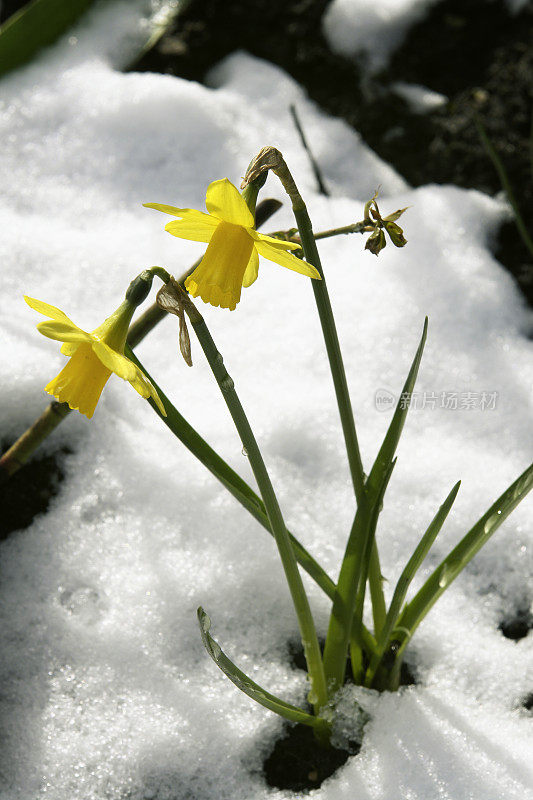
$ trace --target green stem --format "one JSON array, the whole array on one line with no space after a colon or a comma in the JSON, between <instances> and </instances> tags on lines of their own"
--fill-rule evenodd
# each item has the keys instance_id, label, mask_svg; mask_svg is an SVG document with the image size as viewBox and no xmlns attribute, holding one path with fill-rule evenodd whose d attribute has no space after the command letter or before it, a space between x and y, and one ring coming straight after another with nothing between
<instances>
[{"instance_id":1,"label":"green stem","mask_svg":"<svg viewBox=\"0 0 533 800\"><path fill-rule=\"evenodd\" d=\"M356 233L363 233L371 231L375 228L369 226L363 221L359 222L344 226L330 229L313 233L315 241L333 237L340 235L346 235ZM290 237L290 240L301 244L301 238L297 235Z\"/></svg>"},{"instance_id":2,"label":"green stem","mask_svg":"<svg viewBox=\"0 0 533 800\"><path fill-rule=\"evenodd\" d=\"M344 685L347 652L354 620L354 613L362 565L362 559L364 543L368 535L370 516L366 501L358 505L357 510L344 554L329 622L323 657L324 669L327 683L331 696ZM356 633L351 642L351 654L353 663L361 661L359 651L361 646Z\"/></svg>"},{"instance_id":3,"label":"green stem","mask_svg":"<svg viewBox=\"0 0 533 800\"><path fill-rule=\"evenodd\" d=\"M368 576L374 626L374 634L378 638L385 623L387 611L383 588L383 577L381 571L379 556L375 539L372 544Z\"/></svg>"},{"instance_id":4,"label":"green stem","mask_svg":"<svg viewBox=\"0 0 533 800\"><path fill-rule=\"evenodd\" d=\"M315 714L328 700L320 649L313 619L308 600L291 543L275 493L254 435L234 387L234 384L225 367L221 356L202 317L190 300L184 295L183 304L227 405L246 452L261 494L280 555L297 616L311 683L311 695Z\"/></svg>"},{"instance_id":5,"label":"green stem","mask_svg":"<svg viewBox=\"0 0 533 800\"><path fill-rule=\"evenodd\" d=\"M163 422L187 449L221 482L230 493L268 532L272 534L270 523L262 500L244 480L218 455L177 410L131 349L127 347L126 354L143 372L153 383L168 415L163 416L154 401L149 398L148 402ZM335 592L335 584L323 569L296 538L289 533L295 556L302 567L325 593L331 599ZM372 635L367 631L368 636Z\"/></svg>"},{"instance_id":6,"label":"green stem","mask_svg":"<svg viewBox=\"0 0 533 800\"><path fill-rule=\"evenodd\" d=\"M68 414L70 409L67 403L60 403L54 400L38 418L2 456L0 460L0 483L5 482L26 463L36 449L53 431Z\"/></svg>"},{"instance_id":7,"label":"green stem","mask_svg":"<svg viewBox=\"0 0 533 800\"><path fill-rule=\"evenodd\" d=\"M324 338L336 395L346 447L352 481L358 505L363 502L365 478L360 453L346 377L339 341L324 274L310 220L305 203L298 190L287 166L279 153L280 161L273 168L290 198L293 211L299 231L302 247L306 261L314 266L321 276L321 280L311 280Z\"/></svg>"}]
</instances>

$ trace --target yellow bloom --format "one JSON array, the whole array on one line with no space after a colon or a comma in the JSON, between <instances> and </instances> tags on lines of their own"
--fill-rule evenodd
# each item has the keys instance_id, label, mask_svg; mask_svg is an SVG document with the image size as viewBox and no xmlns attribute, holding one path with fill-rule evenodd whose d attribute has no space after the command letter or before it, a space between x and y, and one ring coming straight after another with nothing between
<instances>
[{"instance_id":1,"label":"yellow bloom","mask_svg":"<svg viewBox=\"0 0 533 800\"><path fill-rule=\"evenodd\" d=\"M123 355L129 324L135 309L134 305L126 301L92 333L85 332L78 327L58 308L25 295L25 300L31 308L52 319L38 324L37 328L44 336L62 342L61 352L70 358L63 370L44 389L59 401L68 403L71 409L77 410L91 419L103 389L112 372L130 383L136 391L144 397L152 397L162 414L167 415L155 388L139 367Z\"/></svg>"},{"instance_id":2,"label":"yellow bloom","mask_svg":"<svg viewBox=\"0 0 533 800\"><path fill-rule=\"evenodd\" d=\"M320 279L320 274L313 266L289 253L290 250L299 248L297 244L279 240L259 233L254 229L254 218L241 194L227 178L210 183L206 196L206 206L208 214L192 209L184 209L157 203L148 203L143 205L180 218L167 224L164 229L176 237L207 243L208 247L200 264L185 281L185 287L193 297L200 296L204 302L234 310L240 299L242 285L247 288L258 278L259 255L278 264L311 278Z\"/></svg>"}]
</instances>

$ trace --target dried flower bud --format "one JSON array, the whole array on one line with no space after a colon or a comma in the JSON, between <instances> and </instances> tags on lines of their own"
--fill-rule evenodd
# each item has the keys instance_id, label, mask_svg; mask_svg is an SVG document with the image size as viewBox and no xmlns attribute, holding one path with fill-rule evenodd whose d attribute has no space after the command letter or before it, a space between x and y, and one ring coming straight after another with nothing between
<instances>
[{"instance_id":1,"label":"dried flower bud","mask_svg":"<svg viewBox=\"0 0 533 800\"><path fill-rule=\"evenodd\" d=\"M390 214L383 218L384 223L385 222L394 222L410 207L407 207L400 209Z\"/></svg>"},{"instance_id":2,"label":"dried flower bud","mask_svg":"<svg viewBox=\"0 0 533 800\"><path fill-rule=\"evenodd\" d=\"M178 316L179 320L179 343L180 351L184 359L188 366L192 366L191 345L186 323L184 307L182 298L184 291L175 279L171 278L170 282L163 285L157 294L156 300L159 307L168 313Z\"/></svg>"},{"instance_id":3,"label":"dried flower bud","mask_svg":"<svg viewBox=\"0 0 533 800\"><path fill-rule=\"evenodd\" d=\"M384 226L393 244L397 247L403 247L408 242L403 235L403 230L394 222L388 221L384 221Z\"/></svg>"},{"instance_id":4,"label":"dried flower bud","mask_svg":"<svg viewBox=\"0 0 533 800\"><path fill-rule=\"evenodd\" d=\"M367 249L372 253L377 256L382 249L386 246L386 241L384 233L382 229L377 226L367 240L365 245L365 249Z\"/></svg>"}]
</instances>

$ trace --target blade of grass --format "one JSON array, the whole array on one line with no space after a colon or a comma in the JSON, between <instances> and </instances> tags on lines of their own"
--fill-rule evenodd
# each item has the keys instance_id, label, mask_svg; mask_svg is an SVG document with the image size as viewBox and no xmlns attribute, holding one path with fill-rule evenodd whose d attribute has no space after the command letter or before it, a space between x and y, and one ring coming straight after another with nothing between
<instances>
[{"instance_id":1,"label":"blade of grass","mask_svg":"<svg viewBox=\"0 0 533 800\"><path fill-rule=\"evenodd\" d=\"M307 154L317 183L318 191L324 196L329 197L330 193L327 188L319 166L313 154L309 145L295 105L291 104L289 107L293 120L295 126L300 138L303 147Z\"/></svg>"},{"instance_id":2,"label":"blade of grass","mask_svg":"<svg viewBox=\"0 0 533 800\"><path fill-rule=\"evenodd\" d=\"M510 204L513 212L515 224L526 247L533 256L533 241L521 214L505 168L502 161L498 155L489 138L479 117L476 115L474 119L479 135L487 153L498 175L500 182Z\"/></svg>"},{"instance_id":3,"label":"blade of grass","mask_svg":"<svg viewBox=\"0 0 533 800\"><path fill-rule=\"evenodd\" d=\"M392 677L396 677L399 670L404 649L416 629L438 599L481 548L533 487L533 463L507 489L462 539L459 543L438 566L399 616L396 627L399 631L399 638L402 642L396 656Z\"/></svg>"},{"instance_id":4,"label":"blade of grass","mask_svg":"<svg viewBox=\"0 0 533 800\"><path fill-rule=\"evenodd\" d=\"M62 34L69 29L95 0L33 0L9 18L0 28L0 76L29 61L42 48L53 43Z\"/></svg>"},{"instance_id":5,"label":"blade of grass","mask_svg":"<svg viewBox=\"0 0 533 800\"><path fill-rule=\"evenodd\" d=\"M449 513L457 495L461 483L459 480L453 488L431 522L401 574L396 586L387 615L385 624L379 636L377 651L372 658L366 674L365 685L369 688L388 645L390 637L399 615L409 587L418 569L424 560L443 525Z\"/></svg>"},{"instance_id":6,"label":"blade of grass","mask_svg":"<svg viewBox=\"0 0 533 800\"><path fill-rule=\"evenodd\" d=\"M384 476L380 490L372 509L370 516L370 520L366 534L366 539L363 544L359 570L356 580L358 585L352 625L353 637L356 641L360 639L360 633L363 620L364 604L367 580L370 564L372 549L374 544L377 525L384 497L388 484L396 463L394 458ZM360 685L363 676L361 671L357 672L357 665L363 661L356 656L352 663L352 670L355 683ZM351 646L351 655L354 655L355 647Z\"/></svg>"},{"instance_id":7,"label":"blade of grass","mask_svg":"<svg viewBox=\"0 0 533 800\"><path fill-rule=\"evenodd\" d=\"M293 722L304 724L314 728L329 730L329 725L325 719L313 716L299 708L271 694L253 681L234 664L225 654L210 634L211 620L201 606L197 612L203 644L211 658L226 676L242 691L251 698L266 708Z\"/></svg>"},{"instance_id":8,"label":"blade of grass","mask_svg":"<svg viewBox=\"0 0 533 800\"><path fill-rule=\"evenodd\" d=\"M367 487L372 494L378 492L383 480L383 476L387 472L394 457L405 422L409 408L409 400L415 385L427 336L428 324L428 319L426 316L424 324L422 336L406 380L396 406L395 411L380 449L373 465L367 481Z\"/></svg>"},{"instance_id":9,"label":"blade of grass","mask_svg":"<svg viewBox=\"0 0 533 800\"><path fill-rule=\"evenodd\" d=\"M366 485L371 503L393 461L409 408L410 398L415 385L427 336L428 319L426 316L422 336L390 424L380 449L373 465ZM378 638L386 619L386 606L383 589L383 582L377 546L374 538L371 556L369 574L368 573L375 633Z\"/></svg>"},{"instance_id":10,"label":"blade of grass","mask_svg":"<svg viewBox=\"0 0 533 800\"><path fill-rule=\"evenodd\" d=\"M372 468L362 500L358 505L341 566L337 587L329 622L323 659L327 680L332 692L338 690L343 684L349 639L347 634L352 630L361 556L376 498L385 476L393 460L405 421L409 406L406 400L410 395L415 384L426 339L428 322L426 317L421 339L401 395L383 442ZM383 614L384 602L380 564L374 540L371 562L372 575L369 575L373 602L374 618L379 613ZM362 662L361 655L357 656L358 640L355 635L351 645L351 653L354 663Z\"/></svg>"}]
</instances>

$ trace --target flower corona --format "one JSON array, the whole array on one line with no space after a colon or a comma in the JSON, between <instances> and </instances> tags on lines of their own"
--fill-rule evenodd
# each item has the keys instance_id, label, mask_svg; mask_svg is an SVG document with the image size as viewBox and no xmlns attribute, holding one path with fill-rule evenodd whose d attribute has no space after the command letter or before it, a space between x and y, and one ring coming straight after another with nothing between
<instances>
[{"instance_id":1,"label":"flower corona","mask_svg":"<svg viewBox=\"0 0 533 800\"><path fill-rule=\"evenodd\" d=\"M58 308L36 299L25 296L26 303L34 310L49 317L49 321L38 323L37 328L44 336L62 342L61 352L71 358L63 369L44 389L59 401L68 403L69 407L91 418L107 381L113 372L131 384L138 393L145 398L152 397L162 415L167 414L155 388L140 368L123 354L129 325L136 306L125 300L118 309L91 333L84 331L77 326Z\"/></svg>"},{"instance_id":2,"label":"flower corona","mask_svg":"<svg viewBox=\"0 0 533 800\"><path fill-rule=\"evenodd\" d=\"M176 237L207 243L208 247L199 265L185 281L185 287L193 297L200 296L203 301L212 305L234 310L240 299L242 286L249 287L258 277L260 255L267 259L310 278L320 279L320 275L314 266L288 252L298 248L297 244L260 234L255 229L253 215L239 191L227 178L210 183L206 195L206 206L208 214L193 209L181 208L149 202L143 205L180 218L167 224L164 229Z\"/></svg>"}]
</instances>

